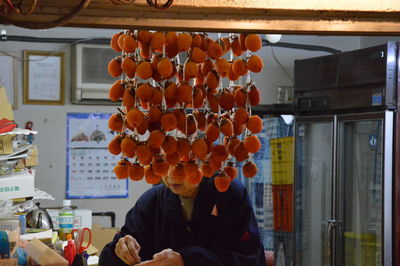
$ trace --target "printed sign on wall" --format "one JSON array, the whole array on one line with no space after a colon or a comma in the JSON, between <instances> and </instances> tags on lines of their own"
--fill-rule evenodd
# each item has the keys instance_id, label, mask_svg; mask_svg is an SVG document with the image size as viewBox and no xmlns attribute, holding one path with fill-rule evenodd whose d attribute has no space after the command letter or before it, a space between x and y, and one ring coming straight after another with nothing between
<instances>
[{"instance_id":1,"label":"printed sign on wall","mask_svg":"<svg viewBox=\"0 0 400 266\"><path fill-rule=\"evenodd\" d=\"M118 180L113 171L115 165L118 160L117 156L110 154L107 147L110 140L114 137L108 129L108 120L111 114L87 113L67 113L67 186L66 197L70 199L85 198L117 198L128 197L128 180Z\"/></svg>"}]
</instances>

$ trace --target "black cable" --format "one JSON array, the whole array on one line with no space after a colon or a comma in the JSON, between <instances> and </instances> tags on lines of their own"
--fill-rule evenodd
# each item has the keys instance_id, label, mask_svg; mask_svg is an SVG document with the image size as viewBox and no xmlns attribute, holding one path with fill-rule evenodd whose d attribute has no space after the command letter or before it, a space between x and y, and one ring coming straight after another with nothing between
<instances>
[{"instance_id":1,"label":"black cable","mask_svg":"<svg viewBox=\"0 0 400 266\"><path fill-rule=\"evenodd\" d=\"M160 6L157 2L157 0L154 0L154 3L153 0L147 0L148 5L150 6L158 9L163 10L167 9L171 7L174 1L175 0L169 0L162 5Z\"/></svg>"},{"instance_id":2,"label":"black cable","mask_svg":"<svg viewBox=\"0 0 400 266\"><path fill-rule=\"evenodd\" d=\"M26 42L32 42L53 43L78 43L99 44L109 44L111 39L107 38L93 38L89 40L80 38L57 38L39 37L23 36L11 35L7 35L5 40L9 41Z\"/></svg>"},{"instance_id":3,"label":"black cable","mask_svg":"<svg viewBox=\"0 0 400 266\"><path fill-rule=\"evenodd\" d=\"M107 211L109 212L92 212L92 216L106 216L110 217L111 221L111 227L115 228L115 222L116 216L115 212L111 211Z\"/></svg>"},{"instance_id":4,"label":"black cable","mask_svg":"<svg viewBox=\"0 0 400 266\"><path fill-rule=\"evenodd\" d=\"M323 46L315 45L311 45L299 44L282 42L274 43L270 43L269 41L262 39L263 46L269 46L287 48L298 49L316 51L321 51L330 53L335 54L340 53L343 51L332 48Z\"/></svg>"}]
</instances>

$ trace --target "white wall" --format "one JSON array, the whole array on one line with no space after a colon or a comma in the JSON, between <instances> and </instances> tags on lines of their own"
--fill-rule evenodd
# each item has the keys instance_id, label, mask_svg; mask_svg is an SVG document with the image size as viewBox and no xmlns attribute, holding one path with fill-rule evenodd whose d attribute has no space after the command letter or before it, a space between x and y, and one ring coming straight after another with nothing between
<instances>
[{"instance_id":1,"label":"white wall","mask_svg":"<svg viewBox=\"0 0 400 266\"><path fill-rule=\"evenodd\" d=\"M383 44L389 41L400 41L400 37L392 36L373 37L371 36L362 36L361 39L360 47L363 48L379 45Z\"/></svg>"},{"instance_id":2,"label":"white wall","mask_svg":"<svg viewBox=\"0 0 400 266\"><path fill-rule=\"evenodd\" d=\"M260 53L264 60L264 67L263 72L252 76L262 93L262 102L265 104L277 103L277 86L281 85L286 86L294 86L294 60L327 55L331 53L324 52L303 50L274 47L263 47ZM282 42L311 45L316 45L325 46L344 51L354 50L360 48L360 37L344 36L310 36L288 35L284 35L281 40ZM290 78L284 72L274 58L271 51L273 50L277 58L289 74Z\"/></svg>"},{"instance_id":3,"label":"white wall","mask_svg":"<svg viewBox=\"0 0 400 266\"><path fill-rule=\"evenodd\" d=\"M0 50L16 53L18 57L22 57L22 50L39 50L62 51L66 52L65 73L66 80L65 89L66 104L62 106L34 105L22 105L23 80L22 61L18 62L17 70L18 88L18 108L15 112L15 117L20 126L24 126L26 121L33 121L34 129L40 131L35 140L39 147L39 156L40 164L37 169L36 186L50 193L55 197L57 201L43 201L44 206L55 206L60 205L62 200L65 196L66 172L66 112L114 112L116 107L104 106L96 106L74 105L70 103L71 74L70 57L70 46L63 44L7 42L0 42ZM264 47L258 54L264 58L265 67L262 73L252 76L262 92L263 99L262 103L267 104L275 103L277 98L276 87L280 85L293 85L293 81L287 77L272 56L270 47ZM73 203L81 208L89 208L95 211L115 211L117 215L117 226L122 226L126 211L134 204L137 199L150 186L142 182L130 182L129 199L97 199L73 200ZM66 28L36 31L7 26L0 27L6 29L9 35L20 35L42 37L87 38L94 37L110 37L116 30ZM284 35L281 41L305 44L323 45L345 51L360 48L360 37L305 36ZM287 70L293 79L294 60L324 55L328 53L279 48L273 48L278 59ZM95 219L95 221L108 225L108 220Z\"/></svg>"}]
</instances>

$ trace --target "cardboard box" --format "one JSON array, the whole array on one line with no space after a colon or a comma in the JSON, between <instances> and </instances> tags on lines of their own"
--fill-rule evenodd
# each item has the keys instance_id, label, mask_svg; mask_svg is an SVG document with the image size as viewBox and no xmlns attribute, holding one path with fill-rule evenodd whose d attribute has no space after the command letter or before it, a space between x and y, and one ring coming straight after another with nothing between
<instances>
[{"instance_id":1,"label":"cardboard box","mask_svg":"<svg viewBox=\"0 0 400 266\"><path fill-rule=\"evenodd\" d=\"M100 254L105 245L112 241L115 235L118 231L120 229L114 228L104 228L97 224L94 224L92 230L92 244L99 249L99 254Z\"/></svg>"},{"instance_id":2,"label":"cardboard box","mask_svg":"<svg viewBox=\"0 0 400 266\"><path fill-rule=\"evenodd\" d=\"M39 162L38 161L38 149L36 145L35 145L31 147L32 152L29 157L30 158L25 159L25 166L28 167L38 166Z\"/></svg>"},{"instance_id":3,"label":"cardboard box","mask_svg":"<svg viewBox=\"0 0 400 266\"><path fill-rule=\"evenodd\" d=\"M0 103L0 119L5 118L12 121L14 120L14 115L12 110L12 106L11 104L6 102L7 103Z\"/></svg>"},{"instance_id":4,"label":"cardboard box","mask_svg":"<svg viewBox=\"0 0 400 266\"><path fill-rule=\"evenodd\" d=\"M0 154L9 154L13 153L13 139L14 135L2 135L4 136L0 136Z\"/></svg>"},{"instance_id":5,"label":"cardboard box","mask_svg":"<svg viewBox=\"0 0 400 266\"><path fill-rule=\"evenodd\" d=\"M32 197L34 194L34 175L24 171L16 172L11 176L0 177L0 200L6 200L10 199L21 198Z\"/></svg>"},{"instance_id":6,"label":"cardboard box","mask_svg":"<svg viewBox=\"0 0 400 266\"><path fill-rule=\"evenodd\" d=\"M16 259L1 259L0 262L0 266L18 266L18 260Z\"/></svg>"},{"instance_id":7,"label":"cardboard box","mask_svg":"<svg viewBox=\"0 0 400 266\"><path fill-rule=\"evenodd\" d=\"M74 212L74 227L75 229L79 229L87 227L88 228L92 228L92 211L88 209L75 209ZM47 211L52 219L54 229L58 230L59 228L58 220L60 208L46 208Z\"/></svg>"},{"instance_id":8,"label":"cardboard box","mask_svg":"<svg viewBox=\"0 0 400 266\"><path fill-rule=\"evenodd\" d=\"M30 241L24 249L29 256L40 265L47 266L68 266L68 261L66 260L54 250L50 248L43 243L41 241L37 239L32 239L34 240Z\"/></svg>"},{"instance_id":9,"label":"cardboard box","mask_svg":"<svg viewBox=\"0 0 400 266\"><path fill-rule=\"evenodd\" d=\"M7 92L5 88L1 86L0 87L0 104L7 103L9 103L7 95Z\"/></svg>"}]
</instances>

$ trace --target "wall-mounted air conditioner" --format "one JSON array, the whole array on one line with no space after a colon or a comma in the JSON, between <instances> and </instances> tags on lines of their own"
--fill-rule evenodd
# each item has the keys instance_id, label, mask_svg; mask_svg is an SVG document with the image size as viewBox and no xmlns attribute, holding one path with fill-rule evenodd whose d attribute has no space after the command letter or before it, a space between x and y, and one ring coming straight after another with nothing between
<instances>
[{"instance_id":1,"label":"wall-mounted air conditioner","mask_svg":"<svg viewBox=\"0 0 400 266\"><path fill-rule=\"evenodd\" d=\"M107 45L103 44L85 44L77 44L72 47L72 88L71 99L73 103L82 104L115 104L108 99L108 93L109 89L116 80L109 75L107 70L108 62L118 54Z\"/></svg>"}]
</instances>

